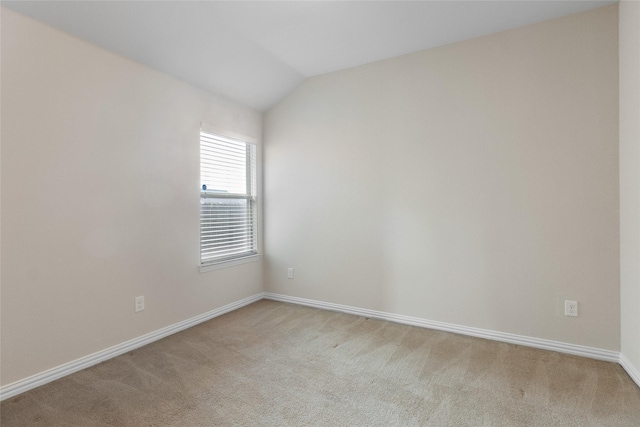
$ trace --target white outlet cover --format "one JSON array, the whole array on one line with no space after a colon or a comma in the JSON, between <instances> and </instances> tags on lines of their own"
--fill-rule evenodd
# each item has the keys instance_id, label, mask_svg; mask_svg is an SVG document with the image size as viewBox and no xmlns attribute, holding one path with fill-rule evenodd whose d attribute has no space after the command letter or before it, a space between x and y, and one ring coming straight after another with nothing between
<instances>
[{"instance_id":1,"label":"white outlet cover","mask_svg":"<svg viewBox=\"0 0 640 427\"><path fill-rule=\"evenodd\" d=\"M578 315L578 303L575 301L565 300L565 315L568 316L577 317Z\"/></svg>"},{"instance_id":2,"label":"white outlet cover","mask_svg":"<svg viewBox=\"0 0 640 427\"><path fill-rule=\"evenodd\" d=\"M135 312L143 311L145 307L144 296L137 296L139 297L135 297Z\"/></svg>"}]
</instances>

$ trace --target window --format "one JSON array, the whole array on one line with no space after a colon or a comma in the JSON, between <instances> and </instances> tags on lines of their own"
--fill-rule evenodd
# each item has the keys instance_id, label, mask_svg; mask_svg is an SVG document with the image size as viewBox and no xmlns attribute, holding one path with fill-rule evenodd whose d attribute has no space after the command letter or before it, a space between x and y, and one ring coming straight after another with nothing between
<instances>
[{"instance_id":1,"label":"window","mask_svg":"<svg viewBox=\"0 0 640 427\"><path fill-rule=\"evenodd\" d=\"M244 258L257 254L256 152L256 146L253 144L221 136L200 132L200 168L201 174L200 207L200 268L222 262Z\"/></svg>"}]
</instances>

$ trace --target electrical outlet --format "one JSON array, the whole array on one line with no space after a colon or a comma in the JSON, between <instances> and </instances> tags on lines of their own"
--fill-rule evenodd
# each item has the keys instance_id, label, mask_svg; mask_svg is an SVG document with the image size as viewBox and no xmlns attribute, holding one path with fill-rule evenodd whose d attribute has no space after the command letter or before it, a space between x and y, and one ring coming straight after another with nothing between
<instances>
[{"instance_id":1,"label":"electrical outlet","mask_svg":"<svg viewBox=\"0 0 640 427\"><path fill-rule=\"evenodd\" d=\"M137 296L139 297L135 297L135 312L139 312L144 310L145 306L144 296Z\"/></svg>"},{"instance_id":2,"label":"electrical outlet","mask_svg":"<svg viewBox=\"0 0 640 427\"><path fill-rule=\"evenodd\" d=\"M569 316L576 317L578 316L578 302L574 301L565 300L565 316Z\"/></svg>"},{"instance_id":3,"label":"electrical outlet","mask_svg":"<svg viewBox=\"0 0 640 427\"><path fill-rule=\"evenodd\" d=\"M287 278L289 279L293 279L294 277L294 269L292 268L288 268L287 273Z\"/></svg>"}]
</instances>

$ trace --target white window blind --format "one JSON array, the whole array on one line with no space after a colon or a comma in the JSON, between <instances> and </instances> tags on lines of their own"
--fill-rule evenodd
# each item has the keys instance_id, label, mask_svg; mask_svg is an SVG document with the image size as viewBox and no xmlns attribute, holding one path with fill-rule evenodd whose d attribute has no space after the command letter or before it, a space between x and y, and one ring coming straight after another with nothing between
<instances>
[{"instance_id":1,"label":"white window blind","mask_svg":"<svg viewBox=\"0 0 640 427\"><path fill-rule=\"evenodd\" d=\"M256 191L256 148L254 144L201 132L200 137L201 200L200 221L200 262L202 266L257 254L257 214Z\"/></svg>"}]
</instances>

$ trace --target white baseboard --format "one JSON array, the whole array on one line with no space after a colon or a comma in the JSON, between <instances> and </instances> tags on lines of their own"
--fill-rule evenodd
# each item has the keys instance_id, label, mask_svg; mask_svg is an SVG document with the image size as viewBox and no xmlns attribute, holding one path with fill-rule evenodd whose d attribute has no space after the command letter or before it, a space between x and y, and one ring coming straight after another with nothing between
<instances>
[{"instance_id":1,"label":"white baseboard","mask_svg":"<svg viewBox=\"0 0 640 427\"><path fill-rule=\"evenodd\" d=\"M636 384L640 387L640 370L636 367L628 360L624 354L620 354L620 359L619 363Z\"/></svg>"},{"instance_id":2,"label":"white baseboard","mask_svg":"<svg viewBox=\"0 0 640 427\"><path fill-rule=\"evenodd\" d=\"M442 322L428 320L420 318L384 312L313 300L271 293L265 293L264 298L282 302L286 302L362 316L395 322L404 324L449 332L530 347L548 350L595 359L612 362L620 362L620 353L613 351L542 339L464 326Z\"/></svg>"},{"instance_id":3,"label":"white baseboard","mask_svg":"<svg viewBox=\"0 0 640 427\"><path fill-rule=\"evenodd\" d=\"M104 361L115 357L178 332L237 309L263 299L263 292L254 295L213 310L186 320L155 331L106 349L78 359L24 379L7 385L0 388L0 401L53 381Z\"/></svg>"}]
</instances>

